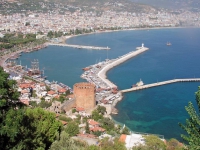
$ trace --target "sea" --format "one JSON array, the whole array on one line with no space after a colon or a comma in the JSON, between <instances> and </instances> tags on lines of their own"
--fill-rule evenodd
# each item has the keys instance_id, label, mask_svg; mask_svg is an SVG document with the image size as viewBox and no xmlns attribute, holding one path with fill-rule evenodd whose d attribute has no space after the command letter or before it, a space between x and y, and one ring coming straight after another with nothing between
<instances>
[{"instance_id":1,"label":"sea","mask_svg":"<svg viewBox=\"0 0 200 150\"><path fill-rule=\"evenodd\" d=\"M123 63L107 72L107 78L117 85L120 90L130 88L132 85L137 83L140 79L146 84L154 83L179 78L200 78L200 69L199 65L200 51L200 28L168 28L166 29L154 29L132 30L91 34L74 37L67 40L67 43L74 44L95 46L110 47L110 50L96 50L78 49L66 47L50 46L41 50L29 53L23 53L18 62L24 66L31 67L31 61L37 58L41 70L42 68L49 81L54 81L61 82L71 87L78 82L86 82L80 77L83 72L82 68L92 65L105 60L116 58L131 51L135 51L137 47L143 43L149 50ZM119 111L118 115L113 115L112 118L117 122L127 127L134 132L138 132L163 135L165 139L175 138L182 141L181 135L186 133L179 127L178 123L185 124L186 119L189 117L185 109L185 108L190 100L196 108L195 93L198 89L200 82L185 82L183 83L175 83L133 92L125 93L122 100L115 106ZM167 41L171 43L171 47L166 45Z\"/></svg>"}]
</instances>

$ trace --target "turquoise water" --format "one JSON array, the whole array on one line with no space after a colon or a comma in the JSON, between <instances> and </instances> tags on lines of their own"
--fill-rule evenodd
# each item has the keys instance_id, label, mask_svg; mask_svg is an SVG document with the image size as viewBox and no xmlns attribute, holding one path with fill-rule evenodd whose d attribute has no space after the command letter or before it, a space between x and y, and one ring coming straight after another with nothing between
<instances>
[{"instance_id":1,"label":"turquoise water","mask_svg":"<svg viewBox=\"0 0 200 150\"><path fill-rule=\"evenodd\" d=\"M110 80L118 85L119 89L125 89L136 83L141 78L145 84L178 78L189 78L200 77L200 67L198 67L198 60L200 57L200 45L198 41L200 41L200 29L161 29L157 30L148 30L128 31L108 33L96 34L81 36L69 39L68 43L73 44L77 44L99 46L108 46L112 49L108 51L104 50L87 50L62 47L49 46L48 48L32 53L23 54L20 59L23 65L30 65L31 60L38 59L40 63L40 68L45 68L45 73L50 81L55 80L66 84L72 87L74 83L85 81L80 78L82 72L82 68L103 60L107 58L115 58L133 50L143 42L150 50L135 57L109 71L107 75ZM178 122L185 122L185 120L188 116L184 108L191 100L195 105L195 93L200 83L177 83L129 93L124 95L124 99L116 106L119 111L118 115L112 116L115 120L127 126L134 131L151 133L164 135L166 139L174 137L180 140L180 134L184 132L178 127ZM172 46L165 46L168 41L172 42Z\"/></svg>"}]
</instances>

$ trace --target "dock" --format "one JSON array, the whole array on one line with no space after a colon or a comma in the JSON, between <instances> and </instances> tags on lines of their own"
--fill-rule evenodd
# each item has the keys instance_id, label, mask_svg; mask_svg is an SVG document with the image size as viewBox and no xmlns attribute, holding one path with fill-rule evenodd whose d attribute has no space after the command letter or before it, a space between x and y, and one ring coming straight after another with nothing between
<instances>
[{"instance_id":1,"label":"dock","mask_svg":"<svg viewBox=\"0 0 200 150\"><path fill-rule=\"evenodd\" d=\"M65 47L69 47L81 49L86 49L101 50L110 50L110 48L108 47L101 47L91 46L77 45L64 44L58 43L48 43L48 45L59 46Z\"/></svg>"},{"instance_id":2,"label":"dock","mask_svg":"<svg viewBox=\"0 0 200 150\"><path fill-rule=\"evenodd\" d=\"M123 63L129 59L131 59L131 58L136 56L150 49L148 48L143 46L141 47L137 47L135 51L130 52L122 56L121 56L112 62L108 64L104 67L103 67L101 71L98 72L98 77L111 88L116 88L117 86L109 80L107 79L106 75L107 71L108 71L112 68Z\"/></svg>"},{"instance_id":3,"label":"dock","mask_svg":"<svg viewBox=\"0 0 200 150\"><path fill-rule=\"evenodd\" d=\"M121 90L122 94L123 93L134 91L145 89L158 86L169 84L173 83L182 82L200 82L200 78L190 78L186 79L176 79L165 81L155 83L139 86L130 88L130 89Z\"/></svg>"}]
</instances>

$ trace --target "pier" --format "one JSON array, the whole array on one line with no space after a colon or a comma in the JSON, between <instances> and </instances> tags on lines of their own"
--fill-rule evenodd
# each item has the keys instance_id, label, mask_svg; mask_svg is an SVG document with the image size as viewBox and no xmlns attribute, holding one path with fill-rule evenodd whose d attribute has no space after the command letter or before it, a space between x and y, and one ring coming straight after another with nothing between
<instances>
[{"instance_id":1,"label":"pier","mask_svg":"<svg viewBox=\"0 0 200 150\"><path fill-rule=\"evenodd\" d=\"M111 48L107 47L102 47L90 46L76 45L65 44L57 43L48 43L48 45L59 46L65 47L69 47L81 49L86 49L101 50L108 50Z\"/></svg>"},{"instance_id":2,"label":"pier","mask_svg":"<svg viewBox=\"0 0 200 150\"><path fill-rule=\"evenodd\" d=\"M169 84L179 82L200 82L200 78L189 78L187 79L176 79L165 81L155 83L139 86L130 88L130 89L121 90L122 94L123 93L134 91L145 89L158 86Z\"/></svg>"},{"instance_id":3,"label":"pier","mask_svg":"<svg viewBox=\"0 0 200 150\"><path fill-rule=\"evenodd\" d=\"M106 74L106 72L110 70L112 68L116 66L121 64L122 63L135 56L139 55L139 54L144 52L148 50L150 48L144 47L143 43L142 46L143 47L138 47L137 46L136 51L133 51L126 54L122 56L121 56L112 62L106 65L106 66L102 68L102 70L98 72L98 77L111 88L116 88L117 86L113 83L107 79Z\"/></svg>"}]
</instances>

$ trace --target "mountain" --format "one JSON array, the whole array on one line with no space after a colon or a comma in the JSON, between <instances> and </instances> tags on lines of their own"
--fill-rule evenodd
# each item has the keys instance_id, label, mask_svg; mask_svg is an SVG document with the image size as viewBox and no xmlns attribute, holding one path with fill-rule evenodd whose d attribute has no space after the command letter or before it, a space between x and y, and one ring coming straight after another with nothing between
<instances>
[{"instance_id":1,"label":"mountain","mask_svg":"<svg viewBox=\"0 0 200 150\"><path fill-rule=\"evenodd\" d=\"M59 13L63 13L67 11L74 11L78 10L83 11L95 11L100 12L109 10L112 11L118 11L139 12L143 12L147 13L156 10L152 7L144 4L140 4L132 2L129 0L2 0L4 1L0 1L0 12L8 14L13 13L17 13L31 11L44 12L55 11L59 11Z\"/></svg>"},{"instance_id":2,"label":"mountain","mask_svg":"<svg viewBox=\"0 0 200 150\"><path fill-rule=\"evenodd\" d=\"M131 1L139 4L143 4L150 5L155 7L171 9L185 9L193 11L200 10L200 0L129 0Z\"/></svg>"}]
</instances>

